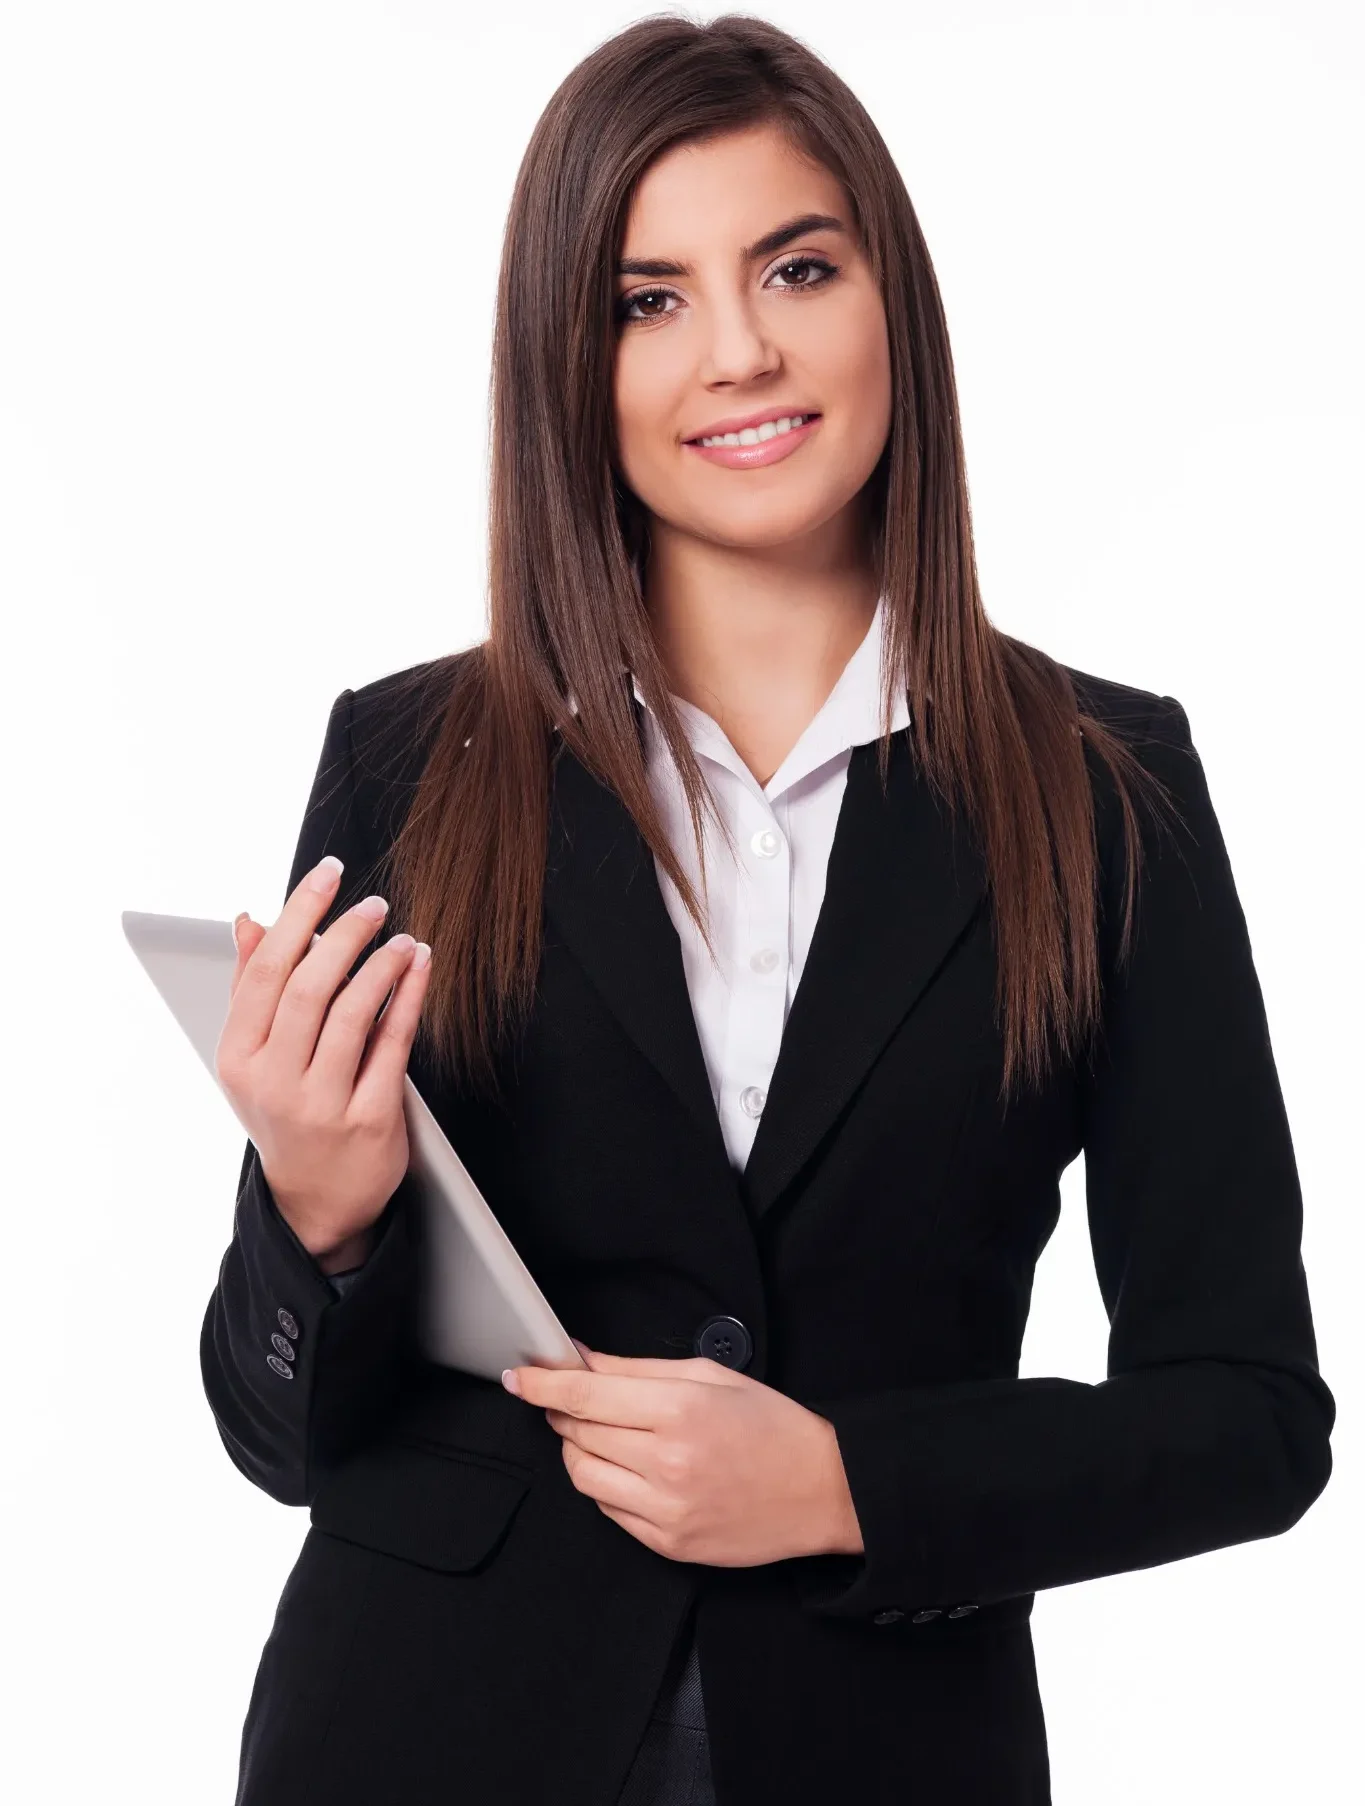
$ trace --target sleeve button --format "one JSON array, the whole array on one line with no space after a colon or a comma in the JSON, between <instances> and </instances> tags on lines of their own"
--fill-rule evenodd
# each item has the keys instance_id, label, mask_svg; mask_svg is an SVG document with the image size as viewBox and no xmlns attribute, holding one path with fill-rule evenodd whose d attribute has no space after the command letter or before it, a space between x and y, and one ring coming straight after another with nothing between
<instances>
[{"instance_id":1,"label":"sleeve button","mask_svg":"<svg viewBox=\"0 0 1365 1806\"><path fill-rule=\"evenodd\" d=\"M298 1340L301 1332L297 1321L287 1309L282 1307L277 1310L277 1319L280 1328L290 1340Z\"/></svg>"},{"instance_id":2,"label":"sleeve button","mask_svg":"<svg viewBox=\"0 0 1365 1806\"><path fill-rule=\"evenodd\" d=\"M911 1622L917 1624L928 1622L943 1614L940 1608L927 1608L912 1615Z\"/></svg>"},{"instance_id":3,"label":"sleeve button","mask_svg":"<svg viewBox=\"0 0 1365 1806\"><path fill-rule=\"evenodd\" d=\"M273 1332L270 1341L276 1352L286 1361L293 1361L296 1357L296 1352L293 1344L278 1332Z\"/></svg>"},{"instance_id":4,"label":"sleeve button","mask_svg":"<svg viewBox=\"0 0 1365 1806\"><path fill-rule=\"evenodd\" d=\"M949 1618L959 1618L975 1612L978 1608L975 1603L963 1603L950 1610L947 1614Z\"/></svg>"},{"instance_id":5,"label":"sleeve button","mask_svg":"<svg viewBox=\"0 0 1365 1806\"><path fill-rule=\"evenodd\" d=\"M279 1356L273 1352L266 1356L266 1360L276 1374L285 1379L290 1379L294 1377L293 1368Z\"/></svg>"},{"instance_id":6,"label":"sleeve button","mask_svg":"<svg viewBox=\"0 0 1365 1806\"><path fill-rule=\"evenodd\" d=\"M878 1625L884 1625L897 1622L906 1615L901 1609L890 1608L874 1614L873 1622Z\"/></svg>"}]
</instances>

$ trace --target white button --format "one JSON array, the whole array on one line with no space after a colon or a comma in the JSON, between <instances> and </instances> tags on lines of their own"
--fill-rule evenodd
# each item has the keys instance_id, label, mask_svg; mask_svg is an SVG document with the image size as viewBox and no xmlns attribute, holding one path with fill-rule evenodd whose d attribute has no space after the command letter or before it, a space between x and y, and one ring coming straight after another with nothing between
<instances>
[{"instance_id":1,"label":"white button","mask_svg":"<svg viewBox=\"0 0 1365 1806\"><path fill-rule=\"evenodd\" d=\"M779 954L775 949L765 948L754 953L751 957L749 963L753 971L760 973L768 973L774 970L779 961Z\"/></svg>"},{"instance_id":2,"label":"white button","mask_svg":"<svg viewBox=\"0 0 1365 1806\"><path fill-rule=\"evenodd\" d=\"M766 1092L758 1087L751 1086L745 1088L740 1095L740 1104L745 1113L752 1118L760 1115L766 1101Z\"/></svg>"},{"instance_id":3,"label":"white button","mask_svg":"<svg viewBox=\"0 0 1365 1806\"><path fill-rule=\"evenodd\" d=\"M781 836L771 828L757 830L751 837L750 844L753 852L760 857L771 858L781 850Z\"/></svg>"}]
</instances>

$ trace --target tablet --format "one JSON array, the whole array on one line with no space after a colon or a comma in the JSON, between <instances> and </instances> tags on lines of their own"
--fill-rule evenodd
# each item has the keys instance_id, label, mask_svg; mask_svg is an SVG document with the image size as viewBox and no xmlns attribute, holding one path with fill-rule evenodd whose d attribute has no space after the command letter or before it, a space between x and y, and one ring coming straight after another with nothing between
<instances>
[{"instance_id":1,"label":"tablet","mask_svg":"<svg viewBox=\"0 0 1365 1806\"><path fill-rule=\"evenodd\" d=\"M587 1366L409 1076L404 1077L404 1106L421 1252L419 1338L425 1356L443 1365L496 1381L512 1365ZM227 1016L236 952L229 921L124 910L121 919L126 939L222 1093L215 1069L216 1048Z\"/></svg>"}]
</instances>

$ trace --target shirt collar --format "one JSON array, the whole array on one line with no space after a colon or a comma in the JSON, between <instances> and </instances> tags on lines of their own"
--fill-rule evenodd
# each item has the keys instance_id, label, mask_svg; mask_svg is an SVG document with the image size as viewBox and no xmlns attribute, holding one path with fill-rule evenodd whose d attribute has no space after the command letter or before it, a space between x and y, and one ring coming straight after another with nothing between
<instances>
[{"instance_id":1,"label":"shirt collar","mask_svg":"<svg viewBox=\"0 0 1365 1806\"><path fill-rule=\"evenodd\" d=\"M846 664L828 697L762 791L770 800L833 757L880 737L881 684L887 620L884 596L879 596L868 630ZM714 718L685 699L671 694L696 754L726 766L751 783L755 781ZM890 727L893 734L910 724L908 698L902 690L894 697ZM640 690L635 674L630 673L632 692L653 724L653 713ZM568 706L577 714L577 705L571 694Z\"/></svg>"}]
</instances>

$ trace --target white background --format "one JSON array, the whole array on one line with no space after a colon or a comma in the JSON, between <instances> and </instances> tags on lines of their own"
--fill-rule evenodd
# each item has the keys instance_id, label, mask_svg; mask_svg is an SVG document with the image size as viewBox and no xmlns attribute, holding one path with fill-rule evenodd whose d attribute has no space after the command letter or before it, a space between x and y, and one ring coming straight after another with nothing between
<instances>
[{"instance_id":1,"label":"white background","mask_svg":"<svg viewBox=\"0 0 1365 1806\"><path fill-rule=\"evenodd\" d=\"M540 109L574 62L643 9L534 3L480 12L450 0L8 4L0 12L0 529L8 882L4 1344L8 1683L0 1781L12 1801L228 1802L254 1667L308 1519L255 1490L229 1463L199 1386L198 1330L228 1237L244 1135L121 939L123 907L274 920L330 702L339 690L483 638L487 362L500 232L517 165ZM931 248L953 335L986 604L996 625L1083 669L1177 696L1189 710L1248 916L1304 1182L1305 1252L1323 1371L1340 1405L1332 1484L1290 1535L1038 1596L1033 1621L1058 1806L1358 1798L1360 1093L1360 497L1362 488L1361 43L1346 4L842 4L765 9L830 60L868 106L902 169ZM1079 1161L1038 1276L1022 1372L1103 1379L1106 1324L1091 1265Z\"/></svg>"}]
</instances>

